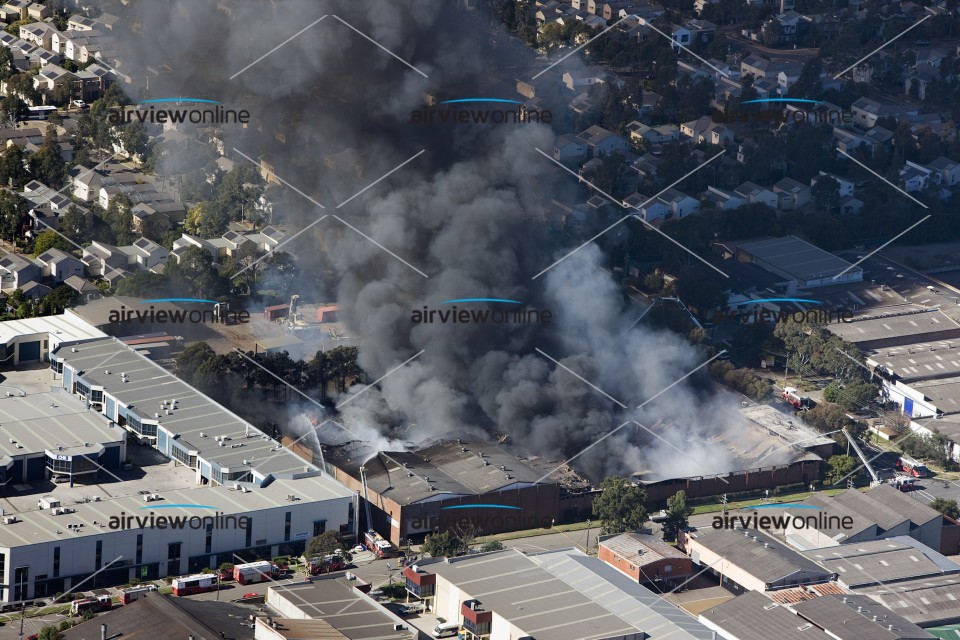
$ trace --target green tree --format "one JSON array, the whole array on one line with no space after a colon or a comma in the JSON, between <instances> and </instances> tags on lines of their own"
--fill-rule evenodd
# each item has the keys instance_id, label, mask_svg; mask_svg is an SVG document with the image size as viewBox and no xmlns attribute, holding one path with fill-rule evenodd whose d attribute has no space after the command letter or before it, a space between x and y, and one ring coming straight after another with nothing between
<instances>
[{"instance_id":1,"label":"green tree","mask_svg":"<svg viewBox=\"0 0 960 640\"><path fill-rule=\"evenodd\" d=\"M15 188L21 187L29 181L30 175L27 170L26 157L23 148L15 144L9 146L0 156L0 182L5 186L9 186Z\"/></svg>"},{"instance_id":2,"label":"green tree","mask_svg":"<svg viewBox=\"0 0 960 640\"><path fill-rule=\"evenodd\" d=\"M824 402L811 409L802 413L803 420L822 433L832 433L832 437L840 444L846 444L846 438L840 431L845 428L853 437L861 437L866 429L865 423L850 419L843 407L834 403Z\"/></svg>"},{"instance_id":3,"label":"green tree","mask_svg":"<svg viewBox=\"0 0 960 640\"><path fill-rule=\"evenodd\" d=\"M480 548L480 552L487 552L500 551L505 549L504 544L498 540L494 540L484 543Z\"/></svg>"},{"instance_id":4,"label":"green tree","mask_svg":"<svg viewBox=\"0 0 960 640\"><path fill-rule=\"evenodd\" d=\"M689 516L693 514L694 509L687 504L685 491L681 490L668 499L667 518L663 525L663 531L664 539L669 540L675 540L680 530L684 529L689 524Z\"/></svg>"},{"instance_id":5,"label":"green tree","mask_svg":"<svg viewBox=\"0 0 960 640\"><path fill-rule=\"evenodd\" d=\"M38 640L60 640L64 637L57 626L44 626L39 632L37 636Z\"/></svg>"},{"instance_id":6,"label":"green tree","mask_svg":"<svg viewBox=\"0 0 960 640\"><path fill-rule=\"evenodd\" d=\"M143 124L135 120L124 128L120 136L120 140L125 151L131 156L142 153L147 150L149 139Z\"/></svg>"},{"instance_id":7,"label":"green tree","mask_svg":"<svg viewBox=\"0 0 960 640\"><path fill-rule=\"evenodd\" d=\"M648 518L646 507L647 494L641 486L632 483L621 477L612 476L605 479L600 486L600 493L595 499L593 505L593 514L600 519L602 530L606 533L619 533L640 529Z\"/></svg>"},{"instance_id":8,"label":"green tree","mask_svg":"<svg viewBox=\"0 0 960 640\"><path fill-rule=\"evenodd\" d=\"M34 247L34 255L38 256L44 252L51 248L57 248L68 252L74 249L72 245L58 233L52 230L48 230L42 232L36 236Z\"/></svg>"},{"instance_id":9,"label":"green tree","mask_svg":"<svg viewBox=\"0 0 960 640\"><path fill-rule=\"evenodd\" d=\"M832 485L840 482L857 469L859 463L854 457L846 455L835 455L830 457L827 461L829 467L825 475L825 483Z\"/></svg>"},{"instance_id":10,"label":"green tree","mask_svg":"<svg viewBox=\"0 0 960 640\"><path fill-rule=\"evenodd\" d=\"M185 229L190 233L205 238L220 237L227 229L230 221L229 217L223 208L211 202L200 202L188 212L184 225Z\"/></svg>"},{"instance_id":11,"label":"green tree","mask_svg":"<svg viewBox=\"0 0 960 640\"><path fill-rule=\"evenodd\" d=\"M929 504L930 507L940 512L944 515L955 520L960 520L960 509L956 500L948 499L937 497Z\"/></svg>"},{"instance_id":12,"label":"green tree","mask_svg":"<svg viewBox=\"0 0 960 640\"><path fill-rule=\"evenodd\" d=\"M176 261L169 260L164 273L169 277L172 286L183 286L193 297L202 298L216 298L228 291L228 283L218 272L214 264L212 257L206 249L192 246L186 249Z\"/></svg>"},{"instance_id":13,"label":"green tree","mask_svg":"<svg viewBox=\"0 0 960 640\"><path fill-rule=\"evenodd\" d=\"M126 278L122 279L116 286L116 295L123 296L140 297L144 297L156 295L161 295L167 291L169 282L168 278L164 275L150 271L142 270L138 270Z\"/></svg>"},{"instance_id":14,"label":"green tree","mask_svg":"<svg viewBox=\"0 0 960 640\"><path fill-rule=\"evenodd\" d=\"M466 546L460 538L449 532L445 531L438 533L430 534L426 536L422 548L423 552L430 554L433 557L454 557L462 555L466 552Z\"/></svg>"},{"instance_id":15,"label":"green tree","mask_svg":"<svg viewBox=\"0 0 960 640\"><path fill-rule=\"evenodd\" d=\"M313 538L308 542L305 555L308 557L320 555L327 555L333 552L340 547L340 541L337 532L333 530L328 530Z\"/></svg>"}]
</instances>

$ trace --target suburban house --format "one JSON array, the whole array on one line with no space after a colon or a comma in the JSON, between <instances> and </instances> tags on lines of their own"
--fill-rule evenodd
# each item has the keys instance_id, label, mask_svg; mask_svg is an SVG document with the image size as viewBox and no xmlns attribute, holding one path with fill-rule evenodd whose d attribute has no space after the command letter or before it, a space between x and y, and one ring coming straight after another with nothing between
<instances>
[{"instance_id":1,"label":"suburban house","mask_svg":"<svg viewBox=\"0 0 960 640\"><path fill-rule=\"evenodd\" d=\"M40 266L34 262L22 256L13 253L1 252L0 257L0 289L7 291L16 289L32 281L39 281L42 276L42 271Z\"/></svg>"},{"instance_id":2,"label":"suburban house","mask_svg":"<svg viewBox=\"0 0 960 640\"><path fill-rule=\"evenodd\" d=\"M679 127L672 124L667 124L656 126L650 126L633 120L627 127L630 137L635 143L660 144L679 140Z\"/></svg>"},{"instance_id":3,"label":"suburban house","mask_svg":"<svg viewBox=\"0 0 960 640\"><path fill-rule=\"evenodd\" d=\"M700 144L704 142L715 145L720 145L734 142L734 135L732 130L721 124L713 121L712 117L708 116L703 116L695 120L686 122L681 124L680 129L680 133L685 136L692 139L694 144Z\"/></svg>"},{"instance_id":4,"label":"suburban house","mask_svg":"<svg viewBox=\"0 0 960 640\"><path fill-rule=\"evenodd\" d=\"M670 188L661 194L659 198L668 208L669 214L679 219L691 214L699 212L700 206L700 202L696 199L674 188Z\"/></svg>"},{"instance_id":5,"label":"suburban house","mask_svg":"<svg viewBox=\"0 0 960 640\"><path fill-rule=\"evenodd\" d=\"M838 191L841 198L853 195L855 186L853 182L839 176L825 172L819 170L818 176L814 176L811 180L811 187L815 186L818 181L821 177L829 177L836 181L838 185Z\"/></svg>"},{"instance_id":6,"label":"suburban house","mask_svg":"<svg viewBox=\"0 0 960 640\"><path fill-rule=\"evenodd\" d=\"M598 125L593 125L578 135L585 143L589 152L590 156L595 158L609 155L615 151L627 151L630 147L625 139L613 132Z\"/></svg>"},{"instance_id":7,"label":"suburban house","mask_svg":"<svg viewBox=\"0 0 960 640\"><path fill-rule=\"evenodd\" d=\"M562 163L578 164L587 158L588 154L586 141L574 134L564 134L559 136L554 146L553 155L554 159Z\"/></svg>"},{"instance_id":8,"label":"suburban house","mask_svg":"<svg viewBox=\"0 0 960 640\"><path fill-rule=\"evenodd\" d=\"M812 200L812 192L810 187L799 182L789 177L785 177L773 185L773 191L778 194L779 200L778 208L785 210L796 210L804 206Z\"/></svg>"},{"instance_id":9,"label":"suburban house","mask_svg":"<svg viewBox=\"0 0 960 640\"><path fill-rule=\"evenodd\" d=\"M771 190L749 181L747 181L734 189L735 194L743 198L747 203L756 204L756 203L765 204L772 208L777 208L779 204L779 195Z\"/></svg>"},{"instance_id":10,"label":"suburban house","mask_svg":"<svg viewBox=\"0 0 960 640\"><path fill-rule=\"evenodd\" d=\"M943 156L941 156L926 165L927 167L940 174L940 179L939 183L944 186L955 186L960 184L960 163L957 162Z\"/></svg>"},{"instance_id":11,"label":"suburban house","mask_svg":"<svg viewBox=\"0 0 960 640\"><path fill-rule=\"evenodd\" d=\"M133 222L133 227L135 231L143 233L144 223L159 217L165 220L164 224L168 226L181 223L185 220L186 214L186 207L180 202L142 202L132 206Z\"/></svg>"},{"instance_id":12,"label":"suburban house","mask_svg":"<svg viewBox=\"0 0 960 640\"><path fill-rule=\"evenodd\" d=\"M659 198L648 201L649 197L638 192L625 198L624 203L634 210L634 216L648 223L663 219L670 213L668 206Z\"/></svg>"},{"instance_id":13,"label":"suburban house","mask_svg":"<svg viewBox=\"0 0 960 640\"><path fill-rule=\"evenodd\" d=\"M899 120L904 117L915 116L919 113L916 106L892 102L875 98L861 97L852 103L851 108L855 123L864 128L872 128L880 117L892 117Z\"/></svg>"},{"instance_id":14,"label":"suburban house","mask_svg":"<svg viewBox=\"0 0 960 640\"><path fill-rule=\"evenodd\" d=\"M178 239L174 241L172 255L178 261L185 250L190 247L199 247L210 253L216 263L227 257L235 257L246 253L250 255L269 253L278 245L285 234L274 227L268 226L259 232L247 233L241 233L232 230L227 232L218 238L205 239L185 233Z\"/></svg>"},{"instance_id":15,"label":"suburban house","mask_svg":"<svg viewBox=\"0 0 960 640\"><path fill-rule=\"evenodd\" d=\"M616 82L618 86L622 86L623 82L611 74L601 70L587 70L569 71L565 72L562 77L562 81L565 87L570 90L578 93L590 86L596 84L607 84Z\"/></svg>"},{"instance_id":16,"label":"suburban house","mask_svg":"<svg viewBox=\"0 0 960 640\"><path fill-rule=\"evenodd\" d=\"M937 183L941 177L939 173L934 174L933 170L925 166L914 163L911 161L906 161L899 173L900 180L904 186L904 190L908 192L914 192L923 190L930 186L931 182Z\"/></svg>"},{"instance_id":17,"label":"suburban house","mask_svg":"<svg viewBox=\"0 0 960 640\"><path fill-rule=\"evenodd\" d=\"M757 80L762 79L770 80L776 83L781 72L785 72L791 76L795 74L798 76L803 67L802 61L791 59L768 59L756 54L750 54L741 61L741 75L745 78L748 74Z\"/></svg>"},{"instance_id":18,"label":"suburban house","mask_svg":"<svg viewBox=\"0 0 960 640\"><path fill-rule=\"evenodd\" d=\"M103 276L107 272L117 269L139 268L149 270L166 263L169 253L164 247L142 236L131 245L118 247L99 241L94 241L88 246L83 249L83 261L91 275Z\"/></svg>"},{"instance_id":19,"label":"suburban house","mask_svg":"<svg viewBox=\"0 0 960 640\"><path fill-rule=\"evenodd\" d=\"M709 185L706 190L701 196L705 202L714 208L726 211L733 210L747 203L743 197L733 192L720 189Z\"/></svg>"},{"instance_id":20,"label":"suburban house","mask_svg":"<svg viewBox=\"0 0 960 640\"><path fill-rule=\"evenodd\" d=\"M50 248L36 258L36 262L41 266L42 277L51 279L56 282L61 282L73 275L82 277L84 272L84 263L80 260L62 250L55 248Z\"/></svg>"}]
</instances>

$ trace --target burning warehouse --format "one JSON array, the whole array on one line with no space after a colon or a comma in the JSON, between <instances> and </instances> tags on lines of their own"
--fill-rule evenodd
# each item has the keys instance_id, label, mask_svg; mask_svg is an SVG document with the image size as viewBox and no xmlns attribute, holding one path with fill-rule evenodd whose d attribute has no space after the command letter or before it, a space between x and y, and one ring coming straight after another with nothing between
<instances>
[{"instance_id":1,"label":"burning warehouse","mask_svg":"<svg viewBox=\"0 0 960 640\"><path fill-rule=\"evenodd\" d=\"M365 480L374 528L396 546L438 530L478 535L548 526L552 523L589 517L593 494L589 483L567 468L543 479L554 467L543 460L521 459L509 453L503 445L457 439L437 441L409 451L376 451L364 442L354 442L322 447L325 466L337 479L363 496Z\"/></svg>"}]
</instances>

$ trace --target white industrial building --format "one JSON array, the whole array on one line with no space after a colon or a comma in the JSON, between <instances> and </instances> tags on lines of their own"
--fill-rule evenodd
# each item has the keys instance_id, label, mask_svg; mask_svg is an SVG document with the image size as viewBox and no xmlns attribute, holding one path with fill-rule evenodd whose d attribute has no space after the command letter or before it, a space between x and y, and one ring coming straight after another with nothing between
<instances>
[{"instance_id":1,"label":"white industrial building","mask_svg":"<svg viewBox=\"0 0 960 640\"><path fill-rule=\"evenodd\" d=\"M0 392L0 464L6 505L0 525L0 600L7 602L40 598L66 591L85 580L84 589L192 573L224 563L300 554L310 538L328 529L352 533L356 494L142 355L66 313L62 316L0 323L0 337L23 361L24 342L39 343L41 361L49 353L50 368L12 367L8 359Z\"/></svg>"}]
</instances>

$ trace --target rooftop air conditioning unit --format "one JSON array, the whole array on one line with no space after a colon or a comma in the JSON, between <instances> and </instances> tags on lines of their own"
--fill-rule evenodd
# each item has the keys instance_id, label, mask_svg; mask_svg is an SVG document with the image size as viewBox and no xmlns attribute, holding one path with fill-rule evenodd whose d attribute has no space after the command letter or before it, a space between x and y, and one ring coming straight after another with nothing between
<instances>
[{"instance_id":1,"label":"rooftop air conditioning unit","mask_svg":"<svg viewBox=\"0 0 960 640\"><path fill-rule=\"evenodd\" d=\"M203 432L200 432L199 435L200 438L205 438L206 436L207 435Z\"/></svg>"},{"instance_id":2,"label":"rooftop air conditioning unit","mask_svg":"<svg viewBox=\"0 0 960 640\"><path fill-rule=\"evenodd\" d=\"M4 517L4 524L12 524L17 522L17 520L16 516L6 516L8 517Z\"/></svg>"},{"instance_id":3,"label":"rooftop air conditioning unit","mask_svg":"<svg viewBox=\"0 0 960 640\"><path fill-rule=\"evenodd\" d=\"M107 375L111 375L111 371L110 370L106 370L103 372Z\"/></svg>"},{"instance_id":4,"label":"rooftop air conditioning unit","mask_svg":"<svg viewBox=\"0 0 960 640\"><path fill-rule=\"evenodd\" d=\"M71 347L71 352L75 353L79 351L78 350L76 347Z\"/></svg>"}]
</instances>

